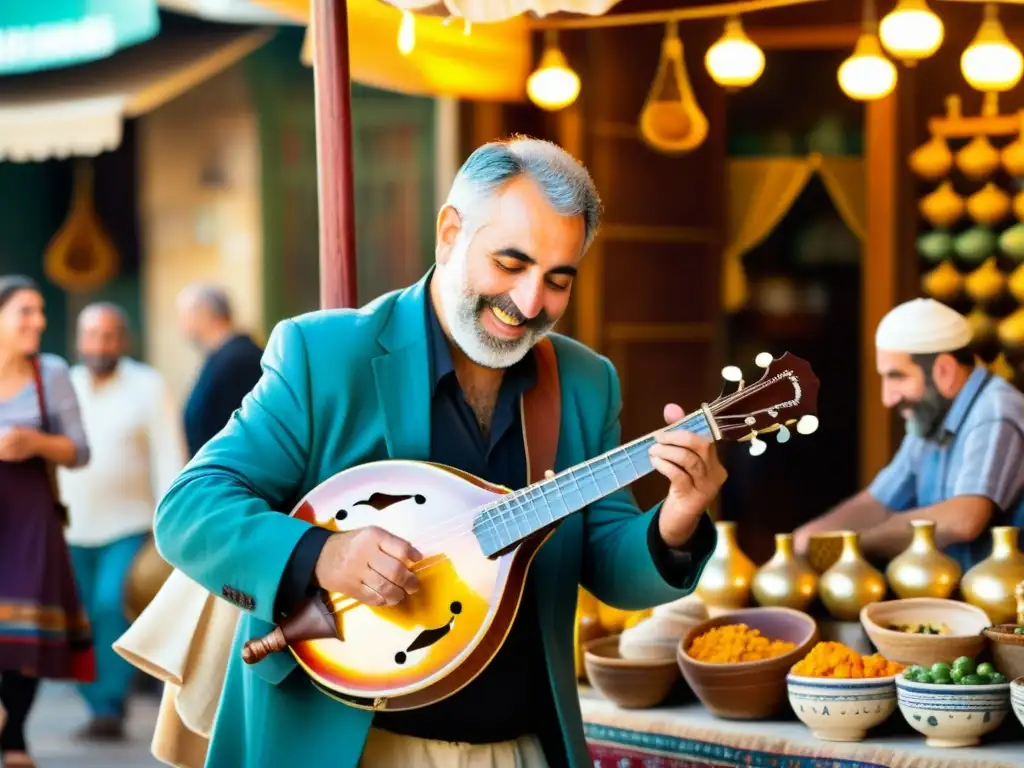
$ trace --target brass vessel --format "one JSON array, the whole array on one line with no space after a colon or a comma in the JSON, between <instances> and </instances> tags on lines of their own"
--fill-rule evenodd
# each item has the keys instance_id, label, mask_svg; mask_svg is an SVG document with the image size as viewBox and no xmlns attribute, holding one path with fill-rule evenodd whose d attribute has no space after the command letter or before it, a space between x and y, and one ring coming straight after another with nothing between
<instances>
[{"instance_id":1,"label":"brass vessel","mask_svg":"<svg viewBox=\"0 0 1024 768\"><path fill-rule=\"evenodd\" d=\"M715 550L706 565L696 589L697 594L707 606L721 608L742 608L748 604L752 579L757 566L742 551L738 545L735 534L735 523L731 521L716 521L717 541Z\"/></svg>"},{"instance_id":2,"label":"brass vessel","mask_svg":"<svg viewBox=\"0 0 1024 768\"><path fill-rule=\"evenodd\" d=\"M957 586L963 571L958 562L938 549L935 539L936 522L928 520L914 520L909 522L913 529L913 537L909 546L898 556L890 562L886 570L887 581L899 598L931 597L944 599L949 597Z\"/></svg>"},{"instance_id":3,"label":"brass vessel","mask_svg":"<svg viewBox=\"0 0 1024 768\"><path fill-rule=\"evenodd\" d=\"M1017 584L1024 579L1024 556L1018 548L1019 528L1011 526L998 526L991 529L993 544L991 555L968 571L961 580L961 590L966 601L985 610L993 624L1010 623L1016 619L1015 591Z\"/></svg>"},{"instance_id":4,"label":"brass vessel","mask_svg":"<svg viewBox=\"0 0 1024 768\"><path fill-rule=\"evenodd\" d=\"M597 599L580 586L578 592L578 598L574 628L574 650L576 678L582 680L586 679L586 674L583 655L583 646L589 641L607 635L599 620Z\"/></svg>"},{"instance_id":5,"label":"brass vessel","mask_svg":"<svg viewBox=\"0 0 1024 768\"><path fill-rule=\"evenodd\" d=\"M842 553L836 563L821 576L819 590L822 601L830 614L835 618L842 621L857 621L862 608L869 603L883 600L886 590L885 576L865 560L860 550L858 533L851 531L842 531L843 547Z\"/></svg>"},{"instance_id":6,"label":"brass vessel","mask_svg":"<svg viewBox=\"0 0 1024 768\"><path fill-rule=\"evenodd\" d=\"M752 583L752 592L757 603L762 606L778 606L791 608L797 610L804 610L817 594L818 575L805 561L793 552L793 538L791 533L781 533L775 535L776 549L772 558L756 571Z\"/></svg>"}]
</instances>

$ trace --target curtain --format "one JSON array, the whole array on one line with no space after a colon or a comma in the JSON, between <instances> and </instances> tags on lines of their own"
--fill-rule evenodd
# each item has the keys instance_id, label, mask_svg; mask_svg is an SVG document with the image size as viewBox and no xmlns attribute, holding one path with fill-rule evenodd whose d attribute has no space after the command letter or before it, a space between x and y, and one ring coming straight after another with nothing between
<instances>
[{"instance_id":1,"label":"curtain","mask_svg":"<svg viewBox=\"0 0 1024 768\"><path fill-rule=\"evenodd\" d=\"M843 222L862 242L866 236L866 205L862 158L824 156L815 153L802 158L784 157L744 158L727 161L727 184L728 206L726 244L723 254L723 304L727 312L739 311L748 300L749 290L742 262L743 256L766 239L790 209L814 173L819 174Z\"/></svg>"}]
</instances>

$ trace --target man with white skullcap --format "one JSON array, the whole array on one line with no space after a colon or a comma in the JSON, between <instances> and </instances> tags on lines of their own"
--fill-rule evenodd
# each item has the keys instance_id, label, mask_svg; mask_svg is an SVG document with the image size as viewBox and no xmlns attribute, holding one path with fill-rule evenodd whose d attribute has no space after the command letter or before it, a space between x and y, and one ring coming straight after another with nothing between
<instances>
[{"instance_id":1,"label":"man with white skullcap","mask_svg":"<svg viewBox=\"0 0 1024 768\"><path fill-rule=\"evenodd\" d=\"M875 338L877 368L882 380L882 402L905 419L906 434L892 462L879 473L869 487L794 532L796 551L805 551L811 534L843 529L860 531L864 553L885 559L895 557L911 543L910 519L934 520L938 545L966 570L989 555L991 525L1024 525L1024 396L1010 384L978 364L969 348L971 329L964 316L933 299L919 298L897 306L880 321Z\"/></svg>"}]
</instances>

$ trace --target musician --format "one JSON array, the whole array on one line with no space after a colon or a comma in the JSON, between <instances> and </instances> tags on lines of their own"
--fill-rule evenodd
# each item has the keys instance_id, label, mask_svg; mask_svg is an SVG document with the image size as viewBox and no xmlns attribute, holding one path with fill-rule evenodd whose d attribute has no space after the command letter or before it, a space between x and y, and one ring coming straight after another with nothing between
<instances>
[{"instance_id":1,"label":"musician","mask_svg":"<svg viewBox=\"0 0 1024 768\"><path fill-rule=\"evenodd\" d=\"M878 474L868 488L846 500L830 512L800 527L794 534L795 550L804 552L813 533L844 529L860 531L864 553L887 561L908 547L913 533L908 521L917 519L934 521L938 546L958 561L964 572L989 555L992 525L1024 525L1024 475L1019 468L1024 455L1024 394L977 362L968 347L972 333L965 317L934 299L919 298L897 306L884 317L876 331L877 368L882 380L882 401L905 419L906 433L892 461Z\"/></svg>"},{"instance_id":2,"label":"musician","mask_svg":"<svg viewBox=\"0 0 1024 768\"><path fill-rule=\"evenodd\" d=\"M558 146L520 137L481 146L464 163L437 218L436 264L416 285L381 297L361 310L323 311L284 321L273 330L263 361L263 377L223 432L202 449L168 492L158 510L155 530L160 551L175 567L243 610L207 759L208 766L332 765L340 768L410 766L591 766L582 727L574 670L573 625L578 584L613 606L638 610L690 594L715 543L714 527L705 511L727 477L711 442L684 431L661 434L650 452L653 464L671 483L665 500L646 512L637 509L626 491L618 491L564 522L535 558L519 612L503 648L484 672L459 692L425 709L377 713L340 703L317 690L289 654L273 654L250 668L239 659L242 642L265 634L314 587L345 593L372 605L395 605L418 586L406 564L418 559L409 544L377 528L334 534L284 514L310 489L340 471L364 462L400 457L443 463L515 489L528 484L518 399L537 379L531 347L549 334L558 356L562 409L557 472L620 445L620 392L616 371L606 359L551 330L567 307L577 269L598 228L601 201L586 170ZM663 413L668 424L683 418L681 408L668 404Z\"/></svg>"}]
</instances>

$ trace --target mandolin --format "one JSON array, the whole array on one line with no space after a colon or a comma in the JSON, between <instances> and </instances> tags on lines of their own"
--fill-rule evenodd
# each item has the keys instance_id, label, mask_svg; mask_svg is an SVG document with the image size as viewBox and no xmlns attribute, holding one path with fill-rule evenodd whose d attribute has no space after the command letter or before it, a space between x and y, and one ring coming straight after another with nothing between
<instances>
[{"instance_id":1,"label":"mandolin","mask_svg":"<svg viewBox=\"0 0 1024 768\"><path fill-rule=\"evenodd\" d=\"M397 606L371 607L345 595L321 590L266 636L248 641L242 648L243 660L250 665L287 648L321 691L353 706L377 710L400 710L425 706L451 695L475 678L497 653L515 617L531 560L561 520L654 471L648 452L654 432L515 492L447 466L412 460L385 460L352 467L329 478L308 493L290 515L336 532L375 525L411 543L425 558L411 566L420 581L420 588ZM762 352L755 362L766 370L758 381L745 387L738 367L728 366L722 374L737 387L664 429L689 431L712 439L748 442L751 455L763 454L767 445L758 435L774 432L779 443L793 435L815 432L818 382L808 363L787 353L776 359Z\"/></svg>"}]
</instances>

